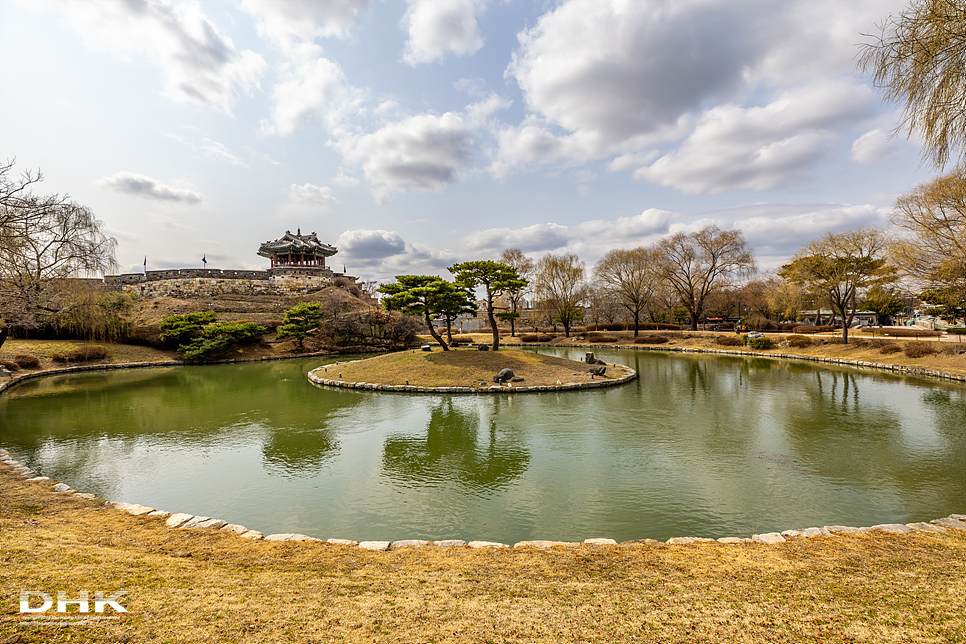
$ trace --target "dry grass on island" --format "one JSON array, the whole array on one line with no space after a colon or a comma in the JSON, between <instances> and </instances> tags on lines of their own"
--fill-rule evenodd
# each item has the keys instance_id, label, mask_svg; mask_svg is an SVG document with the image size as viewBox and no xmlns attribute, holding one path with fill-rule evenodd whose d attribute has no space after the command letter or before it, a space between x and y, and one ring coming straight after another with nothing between
<instances>
[{"instance_id":1,"label":"dry grass on island","mask_svg":"<svg viewBox=\"0 0 966 644\"><path fill-rule=\"evenodd\" d=\"M506 367L512 370L515 375L525 379L513 386L529 387L573 383L588 383L593 381L617 379L630 373L629 368L608 364L603 377L592 378L589 371L592 365L563 358L517 349L502 349L497 352L478 350L474 347L443 351L437 348L430 352L415 350L393 353L357 361L328 366L321 377L349 382L363 382L390 385L410 385L420 387L477 387L493 385L492 377Z\"/></svg>"}]
</instances>

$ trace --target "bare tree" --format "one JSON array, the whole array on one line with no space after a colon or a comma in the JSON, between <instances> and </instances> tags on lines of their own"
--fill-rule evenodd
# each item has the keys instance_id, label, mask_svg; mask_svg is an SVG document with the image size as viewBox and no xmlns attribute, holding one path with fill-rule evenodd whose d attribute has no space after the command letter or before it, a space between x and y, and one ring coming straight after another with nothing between
<instances>
[{"instance_id":1,"label":"bare tree","mask_svg":"<svg viewBox=\"0 0 966 644\"><path fill-rule=\"evenodd\" d=\"M710 226L691 234L679 233L664 239L657 246L659 260L658 273L673 289L681 303L689 312L691 329L696 329L707 299L711 293L731 285L734 279L752 273L755 268L755 261L751 250L747 249L745 239L740 231L723 231L716 226Z\"/></svg>"},{"instance_id":2,"label":"bare tree","mask_svg":"<svg viewBox=\"0 0 966 644\"><path fill-rule=\"evenodd\" d=\"M848 331L862 294L869 287L887 284L895 280L896 276L894 269L888 265L885 256L888 240L884 232L871 228L864 228L836 234L830 233L807 244L780 270L779 275L789 281L801 285L819 302L825 301L841 318L843 325L843 340L848 343Z\"/></svg>"},{"instance_id":3,"label":"bare tree","mask_svg":"<svg viewBox=\"0 0 966 644\"><path fill-rule=\"evenodd\" d=\"M499 257L498 262L514 269L521 280L525 280L529 284L533 276L535 268L535 263L518 248L507 248ZM508 289L502 297L508 306L508 311L497 315L502 318L509 320L511 328L511 337L515 335L515 320L520 317L519 306L523 301L529 291L527 287Z\"/></svg>"},{"instance_id":4,"label":"bare tree","mask_svg":"<svg viewBox=\"0 0 966 644\"><path fill-rule=\"evenodd\" d=\"M564 327L565 335L569 338L571 326L582 319L584 314L583 304L586 294L586 288L584 282L585 264L574 254L565 254L557 255L549 253L537 262L535 281L535 289L538 299L544 303L550 315Z\"/></svg>"},{"instance_id":5,"label":"bare tree","mask_svg":"<svg viewBox=\"0 0 966 644\"><path fill-rule=\"evenodd\" d=\"M897 198L892 222L906 234L894 240L891 250L892 257L898 268L916 282L919 287L942 292L947 300L959 306L966 304L966 171L961 168L949 174L921 185L911 192Z\"/></svg>"},{"instance_id":6,"label":"bare tree","mask_svg":"<svg viewBox=\"0 0 966 644\"><path fill-rule=\"evenodd\" d=\"M634 325L634 337L639 335L640 316L653 296L659 278L655 270L658 263L658 254L654 248L639 247L634 249L615 249L608 252L595 264L594 273L598 279L609 286L619 302L633 317Z\"/></svg>"},{"instance_id":7,"label":"bare tree","mask_svg":"<svg viewBox=\"0 0 966 644\"><path fill-rule=\"evenodd\" d=\"M624 311L621 303L614 293L610 285L599 280L595 280L587 284L586 297L589 308L590 321L596 324L603 322L608 323L619 322Z\"/></svg>"},{"instance_id":8,"label":"bare tree","mask_svg":"<svg viewBox=\"0 0 966 644\"><path fill-rule=\"evenodd\" d=\"M14 162L10 161L0 166L0 345L5 338L8 325L32 328L50 320L65 310L69 303L67 282L70 278L99 276L117 267L114 254L117 241L103 232L103 223L95 218L91 210L70 200L68 195L35 196L30 189L42 180L42 174L26 172L18 180L11 177Z\"/></svg>"},{"instance_id":9,"label":"bare tree","mask_svg":"<svg viewBox=\"0 0 966 644\"><path fill-rule=\"evenodd\" d=\"M966 26L966 7L961 0L913 0L908 9L896 16L889 16L878 26L880 33L872 36L876 41L863 45L859 68L872 74L874 84L883 91L885 100L901 105L903 110L900 124L895 131L908 130L909 136L916 132L924 143L923 156L942 169L953 155L966 161Z\"/></svg>"}]
</instances>

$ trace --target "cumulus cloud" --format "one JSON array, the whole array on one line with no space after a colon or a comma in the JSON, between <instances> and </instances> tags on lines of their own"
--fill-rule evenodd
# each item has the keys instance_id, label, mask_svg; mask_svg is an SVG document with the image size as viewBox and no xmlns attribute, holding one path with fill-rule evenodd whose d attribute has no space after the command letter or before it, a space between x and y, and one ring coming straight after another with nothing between
<instances>
[{"instance_id":1,"label":"cumulus cloud","mask_svg":"<svg viewBox=\"0 0 966 644\"><path fill-rule=\"evenodd\" d=\"M475 53L484 45L477 19L485 8L485 0L409 0L409 8L404 19L409 34L403 58L406 63L413 65L441 60L451 53L461 56Z\"/></svg>"},{"instance_id":2,"label":"cumulus cloud","mask_svg":"<svg viewBox=\"0 0 966 644\"><path fill-rule=\"evenodd\" d=\"M855 44L860 35L890 10L903 7L902 0L856 0L845 5L835 0L788 1L736 0L727 3L710 0L562 0L517 36L520 44L504 74L520 86L528 113L519 125L502 125L494 132L498 146L489 170L500 179L515 168L552 163L579 163L611 156L610 170L640 169L636 176L691 193L743 189L764 190L808 178L814 165L826 159L840 132L867 119L873 106L865 98L839 91L839 97L850 101L842 110L828 104L819 105L824 114L837 113L842 117L828 128L815 126L780 102L789 97L816 105L800 88L813 90L832 79L855 90ZM767 126L753 123L759 115L794 116ZM710 134L718 130L731 137L728 148ZM754 140L739 142L741 128L748 127ZM690 162L697 161L699 167L689 171Z\"/></svg>"},{"instance_id":3,"label":"cumulus cloud","mask_svg":"<svg viewBox=\"0 0 966 644\"><path fill-rule=\"evenodd\" d=\"M104 0L100 2L78 2L71 0L45 0L45 5L55 8L69 26L76 30L91 48L124 57L141 56L149 58L159 69L164 79L164 94L175 101L197 103L229 114L239 94L246 94L259 87L259 80L267 67L265 60L258 54L249 50L238 51L230 38L222 34L195 2L176 3L163 0L148 2L133 2L122 0Z\"/></svg>"},{"instance_id":4,"label":"cumulus cloud","mask_svg":"<svg viewBox=\"0 0 966 644\"><path fill-rule=\"evenodd\" d=\"M161 201L181 203L192 205L202 202L202 195L192 190L175 188L160 183L154 179L141 174L130 172L119 172L111 176L102 179L97 183L103 187L125 194Z\"/></svg>"},{"instance_id":5,"label":"cumulus cloud","mask_svg":"<svg viewBox=\"0 0 966 644\"><path fill-rule=\"evenodd\" d=\"M282 80L274 86L272 93L273 105L272 120L262 122L262 131L266 134L289 134L316 118L329 129L334 129L364 101L364 92L350 85L338 65L322 56L321 48L313 44L305 43L291 50L292 58L281 66L279 75Z\"/></svg>"},{"instance_id":6,"label":"cumulus cloud","mask_svg":"<svg viewBox=\"0 0 966 644\"><path fill-rule=\"evenodd\" d=\"M292 184L290 187L290 192L294 201L321 207L324 211L339 201L334 196L331 187L319 186L310 183L306 183L302 185Z\"/></svg>"},{"instance_id":7,"label":"cumulus cloud","mask_svg":"<svg viewBox=\"0 0 966 644\"><path fill-rule=\"evenodd\" d=\"M281 45L299 41L310 41L317 37L335 36L344 37L356 23L359 11L370 7L373 0L239 0L240 7L258 20L259 33Z\"/></svg>"},{"instance_id":8,"label":"cumulus cloud","mask_svg":"<svg viewBox=\"0 0 966 644\"><path fill-rule=\"evenodd\" d=\"M687 194L716 193L737 189L767 190L806 179L815 165L829 156L828 143L840 127L871 115L876 100L868 87L846 82L810 85L788 92L764 107L743 108L733 105L715 107L704 113L690 136L677 148L636 171L634 176L677 189Z\"/></svg>"},{"instance_id":9,"label":"cumulus cloud","mask_svg":"<svg viewBox=\"0 0 966 644\"><path fill-rule=\"evenodd\" d=\"M422 114L388 124L372 133L359 136L347 136L334 144L342 153L347 163L361 165L366 179L373 187L378 201L383 202L390 191L412 189L426 191L438 190L455 181L459 170L469 164L473 139L466 117L458 113L448 112L442 115Z\"/></svg>"},{"instance_id":10,"label":"cumulus cloud","mask_svg":"<svg viewBox=\"0 0 966 644\"><path fill-rule=\"evenodd\" d=\"M879 163L895 158L898 154L896 142L891 138L889 133L877 128L864 134L853 142L851 150L851 161L861 165L871 165Z\"/></svg>"},{"instance_id":11,"label":"cumulus cloud","mask_svg":"<svg viewBox=\"0 0 966 644\"><path fill-rule=\"evenodd\" d=\"M599 136L602 143L613 143L637 134L647 133L664 124L672 123L684 112L713 97L726 96L743 82L743 71L754 61L761 48L758 17L740 2L718 5L701 0L639 0L633 3L620 0L569 0L541 17L535 26L519 34L520 45L505 73L521 86L528 108L569 131L587 130Z\"/></svg>"},{"instance_id":12,"label":"cumulus cloud","mask_svg":"<svg viewBox=\"0 0 966 644\"><path fill-rule=\"evenodd\" d=\"M350 230L344 232L339 238L337 245L340 251L352 256L356 260L362 261L375 259L382 260L392 256L401 254L406 251L406 244L397 232L382 230Z\"/></svg>"}]
</instances>

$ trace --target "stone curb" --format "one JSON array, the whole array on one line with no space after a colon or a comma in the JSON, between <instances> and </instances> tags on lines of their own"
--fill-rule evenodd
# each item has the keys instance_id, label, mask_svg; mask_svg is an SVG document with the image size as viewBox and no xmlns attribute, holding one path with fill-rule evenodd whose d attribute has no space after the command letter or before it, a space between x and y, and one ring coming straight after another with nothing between
<instances>
[{"instance_id":1,"label":"stone curb","mask_svg":"<svg viewBox=\"0 0 966 644\"><path fill-rule=\"evenodd\" d=\"M955 514L925 522L902 524L881 524L869 527L857 527L834 525L751 535L751 538L727 537L716 539L701 537L672 537L663 543L654 539L632 540L621 543L609 538L588 538L580 542L571 542L547 540L531 540L518 542L512 545L489 541L439 540L358 541L333 538L325 540L299 533L278 533L265 536L260 532L220 519L183 513L171 513L146 506L118 501L105 501L105 506L136 516L163 519L168 527L174 529L212 529L237 535L242 538L270 542L312 542L345 546L380 552L425 547L451 548L536 549L592 547L675 546L700 543L772 545L788 541L822 536L863 535L875 532L906 534L917 532L946 532L950 530L966 531L966 514ZM73 496L87 500L98 501L95 495L74 490L64 483L53 483L49 477L35 477L20 473L26 481L48 485L53 492L71 492ZM0 463L16 471L25 468L0 447Z\"/></svg>"},{"instance_id":2,"label":"stone curb","mask_svg":"<svg viewBox=\"0 0 966 644\"><path fill-rule=\"evenodd\" d=\"M322 378L317 372L328 367L346 363L335 363L335 365L325 365L312 370L308 374L309 381L318 386L330 386L348 389L425 394L485 394L504 393L509 394L559 391L586 390L617 386L628 382L638 377L637 372L629 367L617 364L613 366L627 372L623 377L594 381L587 383L566 383L559 385L535 386L512 386L490 385L482 387L423 387L408 385L386 385L377 383L357 382L349 382L341 380Z\"/></svg>"}]
</instances>

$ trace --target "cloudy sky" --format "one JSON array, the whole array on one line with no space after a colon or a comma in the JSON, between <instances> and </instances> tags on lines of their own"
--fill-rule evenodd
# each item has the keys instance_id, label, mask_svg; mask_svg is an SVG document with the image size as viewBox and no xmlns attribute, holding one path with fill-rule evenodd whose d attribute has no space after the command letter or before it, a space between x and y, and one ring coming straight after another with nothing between
<instances>
[{"instance_id":1,"label":"cloudy sky","mask_svg":"<svg viewBox=\"0 0 966 644\"><path fill-rule=\"evenodd\" d=\"M547 252L575 252L590 266L608 249L648 244L670 233L714 224L742 230L763 268L773 268L809 240L825 232L885 223L895 197L932 176L920 163L917 142L888 136L898 117L855 68L859 43L906 0L67 0L0 0L0 156L45 172L44 192L64 192L93 209L119 241L118 258L126 271L161 268L193 267L256 268L268 265L255 254L260 243L300 227L341 250L329 263L367 279L389 279L399 273L443 274L453 261L495 258L505 247L516 246L535 258Z\"/></svg>"}]
</instances>

